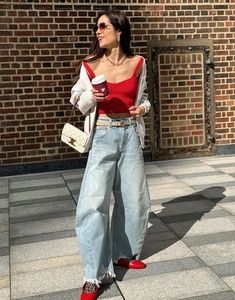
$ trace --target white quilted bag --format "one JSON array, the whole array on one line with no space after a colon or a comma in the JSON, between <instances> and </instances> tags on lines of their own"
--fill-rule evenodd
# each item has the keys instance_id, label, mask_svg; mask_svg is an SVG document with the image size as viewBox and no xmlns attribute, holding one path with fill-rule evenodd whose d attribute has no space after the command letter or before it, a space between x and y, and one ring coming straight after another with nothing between
<instances>
[{"instance_id":1,"label":"white quilted bag","mask_svg":"<svg viewBox=\"0 0 235 300\"><path fill-rule=\"evenodd\" d=\"M61 140L68 145L77 151L81 153L87 152L88 150L87 151L88 134L82 131L69 123L66 123L63 128L62 131Z\"/></svg>"}]
</instances>

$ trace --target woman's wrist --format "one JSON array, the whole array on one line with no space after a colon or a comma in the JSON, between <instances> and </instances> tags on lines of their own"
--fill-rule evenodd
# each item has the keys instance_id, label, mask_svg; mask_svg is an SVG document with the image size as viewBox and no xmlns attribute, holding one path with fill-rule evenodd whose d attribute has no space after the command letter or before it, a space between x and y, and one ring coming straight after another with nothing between
<instances>
[{"instance_id":1,"label":"woman's wrist","mask_svg":"<svg viewBox=\"0 0 235 300\"><path fill-rule=\"evenodd\" d=\"M144 106L140 106L140 114L142 117L145 113L145 109Z\"/></svg>"}]
</instances>

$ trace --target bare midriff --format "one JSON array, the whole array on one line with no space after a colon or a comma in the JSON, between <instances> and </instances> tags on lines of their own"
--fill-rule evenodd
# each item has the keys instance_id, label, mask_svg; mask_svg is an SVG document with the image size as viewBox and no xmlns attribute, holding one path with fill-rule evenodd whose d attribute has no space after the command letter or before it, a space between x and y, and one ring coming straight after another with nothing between
<instances>
[{"instance_id":1,"label":"bare midriff","mask_svg":"<svg viewBox=\"0 0 235 300\"><path fill-rule=\"evenodd\" d=\"M107 82L108 89L109 93L104 100L97 103L97 107L96 114L97 117L110 118L131 118L130 109L131 107L135 106L136 99L139 81L139 77L138 73L143 63L143 58L141 57L136 65L135 69L130 77L124 80L117 82ZM96 75L90 66L87 62L82 62L87 71L90 78L93 79Z\"/></svg>"},{"instance_id":2,"label":"bare midriff","mask_svg":"<svg viewBox=\"0 0 235 300\"><path fill-rule=\"evenodd\" d=\"M111 113L109 114L99 114L99 117L102 118L112 118L110 119L117 118L130 118L131 116L130 114L126 113Z\"/></svg>"}]
</instances>

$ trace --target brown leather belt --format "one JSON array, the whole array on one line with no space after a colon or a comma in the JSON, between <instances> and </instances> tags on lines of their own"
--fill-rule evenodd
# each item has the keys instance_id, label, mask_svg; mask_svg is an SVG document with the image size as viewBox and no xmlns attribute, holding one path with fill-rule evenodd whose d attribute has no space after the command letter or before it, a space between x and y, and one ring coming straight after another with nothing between
<instances>
[{"instance_id":1,"label":"brown leather belt","mask_svg":"<svg viewBox=\"0 0 235 300\"><path fill-rule=\"evenodd\" d=\"M98 119L96 122L96 125L99 126L104 126L119 127L123 127L132 125L136 124L136 120L132 118L128 118L130 119L124 119L116 120L118 119L111 120L113 119L102 120Z\"/></svg>"}]
</instances>

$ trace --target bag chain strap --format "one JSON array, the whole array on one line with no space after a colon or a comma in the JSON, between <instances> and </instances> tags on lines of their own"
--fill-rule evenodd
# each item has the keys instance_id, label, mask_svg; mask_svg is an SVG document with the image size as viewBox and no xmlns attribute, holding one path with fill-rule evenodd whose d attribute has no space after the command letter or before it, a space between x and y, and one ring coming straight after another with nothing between
<instances>
[{"instance_id":1,"label":"bag chain strap","mask_svg":"<svg viewBox=\"0 0 235 300\"><path fill-rule=\"evenodd\" d=\"M75 113L76 108L74 104L73 107L71 111L70 117L68 121L68 123L70 123L72 119L76 114Z\"/></svg>"}]
</instances>

